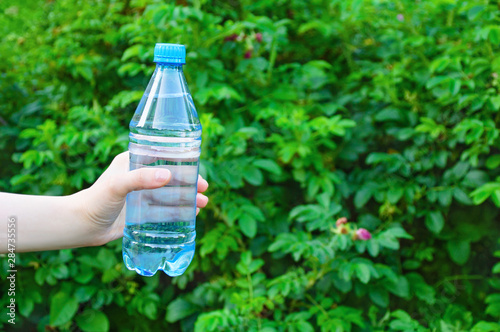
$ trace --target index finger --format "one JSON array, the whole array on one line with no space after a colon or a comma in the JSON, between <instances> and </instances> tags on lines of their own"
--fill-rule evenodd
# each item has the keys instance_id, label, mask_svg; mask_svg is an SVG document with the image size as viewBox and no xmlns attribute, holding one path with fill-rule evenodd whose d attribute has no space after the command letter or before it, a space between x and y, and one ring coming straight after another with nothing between
<instances>
[{"instance_id":1,"label":"index finger","mask_svg":"<svg viewBox=\"0 0 500 332\"><path fill-rule=\"evenodd\" d=\"M200 174L198 177L198 192L201 193L205 192L208 188L209 184L208 183Z\"/></svg>"}]
</instances>

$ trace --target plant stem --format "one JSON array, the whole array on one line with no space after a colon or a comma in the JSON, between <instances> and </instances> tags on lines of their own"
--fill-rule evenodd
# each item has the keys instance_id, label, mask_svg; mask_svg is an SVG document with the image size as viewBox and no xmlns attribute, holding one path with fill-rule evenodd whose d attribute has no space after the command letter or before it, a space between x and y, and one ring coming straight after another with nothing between
<instances>
[{"instance_id":1,"label":"plant stem","mask_svg":"<svg viewBox=\"0 0 500 332\"><path fill-rule=\"evenodd\" d=\"M478 280L483 279L486 277L479 275L455 275L457 276L452 276L446 277L442 280L437 283L436 283L434 287L436 288L438 287L445 282L460 280Z\"/></svg>"},{"instance_id":2,"label":"plant stem","mask_svg":"<svg viewBox=\"0 0 500 332\"><path fill-rule=\"evenodd\" d=\"M305 297L313 303L329 320L330 318L327 311L316 301L310 295L306 293L305 296Z\"/></svg>"}]
</instances>

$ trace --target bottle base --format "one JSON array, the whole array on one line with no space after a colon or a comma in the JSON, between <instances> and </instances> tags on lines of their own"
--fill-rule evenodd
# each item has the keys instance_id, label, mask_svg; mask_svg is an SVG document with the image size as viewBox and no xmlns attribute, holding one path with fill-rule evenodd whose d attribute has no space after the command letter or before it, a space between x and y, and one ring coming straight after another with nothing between
<instances>
[{"instance_id":1,"label":"bottle base","mask_svg":"<svg viewBox=\"0 0 500 332\"><path fill-rule=\"evenodd\" d=\"M123 259L125 264L128 269L134 271L143 276L153 276L159 269L171 277L179 276L184 273L193 259L195 246L194 242L189 245L182 245L182 248L176 247L164 248L163 246L154 248L149 247L143 248L146 245L125 239L124 238Z\"/></svg>"}]
</instances>

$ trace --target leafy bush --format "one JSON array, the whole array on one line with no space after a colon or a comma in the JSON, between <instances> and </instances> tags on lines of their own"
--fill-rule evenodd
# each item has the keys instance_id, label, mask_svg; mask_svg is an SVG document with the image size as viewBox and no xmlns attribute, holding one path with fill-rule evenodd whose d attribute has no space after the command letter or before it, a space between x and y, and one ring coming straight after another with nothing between
<instances>
[{"instance_id":1,"label":"leafy bush","mask_svg":"<svg viewBox=\"0 0 500 332\"><path fill-rule=\"evenodd\" d=\"M18 255L19 329L105 331L155 331L163 329L186 331L496 331L500 330L500 274L497 217L500 204L499 154L500 10L494 1L345 1L200 1L169 3L142 0L101 2L62 1L2 3L0 96L1 148L0 190L19 193L63 195L88 187L118 153L127 149L128 122L153 70L152 53L155 42L186 43L188 51L185 72L204 127L201 172L210 181L210 204L198 217L197 255L184 276L171 279L160 273L147 279L125 269L121 257L121 240L102 247ZM374 236L365 242L341 231L335 220L347 216L346 230L368 229ZM5 329L7 294L2 292L0 319ZM6 260L2 258L0 274L5 281Z\"/></svg>"}]
</instances>

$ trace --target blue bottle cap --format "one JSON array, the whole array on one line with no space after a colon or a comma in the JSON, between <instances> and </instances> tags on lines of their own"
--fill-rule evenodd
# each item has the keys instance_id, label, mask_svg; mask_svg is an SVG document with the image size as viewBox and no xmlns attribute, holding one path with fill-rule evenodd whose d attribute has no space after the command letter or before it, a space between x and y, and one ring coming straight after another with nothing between
<instances>
[{"instance_id":1,"label":"blue bottle cap","mask_svg":"<svg viewBox=\"0 0 500 332\"><path fill-rule=\"evenodd\" d=\"M185 64L186 52L185 46L180 44L156 43L154 51L154 62L158 63L175 64Z\"/></svg>"}]
</instances>

